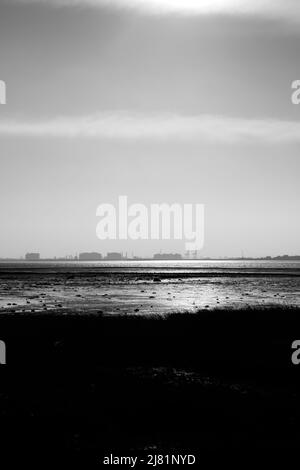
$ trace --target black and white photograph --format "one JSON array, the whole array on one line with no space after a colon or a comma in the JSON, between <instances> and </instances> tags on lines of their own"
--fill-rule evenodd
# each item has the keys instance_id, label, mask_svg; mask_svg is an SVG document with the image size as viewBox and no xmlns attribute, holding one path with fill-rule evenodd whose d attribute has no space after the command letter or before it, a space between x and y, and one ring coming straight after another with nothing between
<instances>
[{"instance_id":1,"label":"black and white photograph","mask_svg":"<svg viewBox=\"0 0 300 470\"><path fill-rule=\"evenodd\" d=\"M271 457L299 450L300 446L300 0L0 0L0 451L0 457L22 468L36 463L40 469L50 462L53 468L132 468L171 467L212 468L203 462L220 458L242 468L247 460L263 453Z\"/></svg>"}]
</instances>

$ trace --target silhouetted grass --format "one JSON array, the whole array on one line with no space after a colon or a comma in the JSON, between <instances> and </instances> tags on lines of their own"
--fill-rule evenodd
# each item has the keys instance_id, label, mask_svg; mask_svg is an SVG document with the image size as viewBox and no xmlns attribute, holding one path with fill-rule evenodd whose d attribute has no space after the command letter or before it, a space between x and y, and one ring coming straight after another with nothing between
<instances>
[{"instance_id":1,"label":"silhouetted grass","mask_svg":"<svg viewBox=\"0 0 300 470\"><path fill-rule=\"evenodd\" d=\"M291 362L291 342L300 337L300 309L289 307L257 308L237 310L201 310L194 314L175 314L164 317L112 316L12 315L3 315L0 319L1 338L7 342L7 364L1 372L0 416L16 417L21 422L31 416L43 417L42 427L30 424L23 436L28 447L32 446L34 440L47 453L50 448L67 450L71 456L95 459L111 451L135 454L152 445L157 446L157 451L186 450L197 452L206 450L247 448L253 451L257 448L297 447L299 440L300 408L299 371Z\"/></svg>"}]
</instances>

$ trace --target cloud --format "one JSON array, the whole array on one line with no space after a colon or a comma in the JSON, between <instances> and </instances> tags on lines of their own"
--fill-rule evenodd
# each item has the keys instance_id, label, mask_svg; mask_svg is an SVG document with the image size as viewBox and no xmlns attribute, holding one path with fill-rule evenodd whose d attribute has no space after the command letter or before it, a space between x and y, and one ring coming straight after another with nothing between
<instances>
[{"instance_id":1,"label":"cloud","mask_svg":"<svg viewBox=\"0 0 300 470\"><path fill-rule=\"evenodd\" d=\"M101 7L134 9L143 12L153 14L201 15L219 14L226 15L252 15L270 19L282 19L294 22L300 22L300 4L299 0L50 0L13 0L16 2L26 4L34 3L37 4L44 4L56 6L78 6Z\"/></svg>"},{"instance_id":2,"label":"cloud","mask_svg":"<svg viewBox=\"0 0 300 470\"><path fill-rule=\"evenodd\" d=\"M110 112L81 117L60 117L55 119L31 121L9 120L0 120L0 137L60 138L77 139L94 139L136 141L140 140L161 141L197 141L229 143L255 143L259 142L268 144L277 143L300 143L300 122L265 119L250 119L234 118L222 116L206 115L187 116L175 114L144 114L124 112Z\"/></svg>"}]
</instances>

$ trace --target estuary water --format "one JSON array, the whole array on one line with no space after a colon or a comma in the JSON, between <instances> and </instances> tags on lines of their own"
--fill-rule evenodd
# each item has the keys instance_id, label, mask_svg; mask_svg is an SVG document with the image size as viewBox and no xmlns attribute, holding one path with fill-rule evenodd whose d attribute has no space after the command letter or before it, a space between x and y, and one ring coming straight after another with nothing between
<instances>
[{"instance_id":1,"label":"estuary water","mask_svg":"<svg viewBox=\"0 0 300 470\"><path fill-rule=\"evenodd\" d=\"M54 312L64 314L102 314L163 315L171 313L196 312L200 309L217 309L228 308L239 309L258 306L300 306L300 261L275 261L185 260L183 261L150 261L80 262L76 261L0 262L0 312L25 313Z\"/></svg>"}]
</instances>

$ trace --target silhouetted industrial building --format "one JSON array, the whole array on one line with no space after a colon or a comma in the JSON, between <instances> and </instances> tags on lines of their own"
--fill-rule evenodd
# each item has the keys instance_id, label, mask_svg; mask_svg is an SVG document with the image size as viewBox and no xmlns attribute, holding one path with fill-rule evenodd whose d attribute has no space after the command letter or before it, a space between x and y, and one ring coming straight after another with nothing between
<instances>
[{"instance_id":1,"label":"silhouetted industrial building","mask_svg":"<svg viewBox=\"0 0 300 470\"><path fill-rule=\"evenodd\" d=\"M36 261L40 260L40 254L38 253L27 253L25 256L25 260L28 261Z\"/></svg>"},{"instance_id":2,"label":"silhouetted industrial building","mask_svg":"<svg viewBox=\"0 0 300 470\"><path fill-rule=\"evenodd\" d=\"M122 253L112 252L108 253L107 254L106 259L109 260L122 260L123 258L123 257Z\"/></svg>"},{"instance_id":3,"label":"silhouetted industrial building","mask_svg":"<svg viewBox=\"0 0 300 470\"><path fill-rule=\"evenodd\" d=\"M161 253L157 254L154 254L153 259L158 260L180 260L182 259L182 255L177 253L174 254L170 253Z\"/></svg>"},{"instance_id":4,"label":"silhouetted industrial building","mask_svg":"<svg viewBox=\"0 0 300 470\"><path fill-rule=\"evenodd\" d=\"M80 253L79 256L79 260L82 261L97 261L102 260L102 256L100 253L94 252L88 253L90 252L86 252L84 253Z\"/></svg>"}]
</instances>

